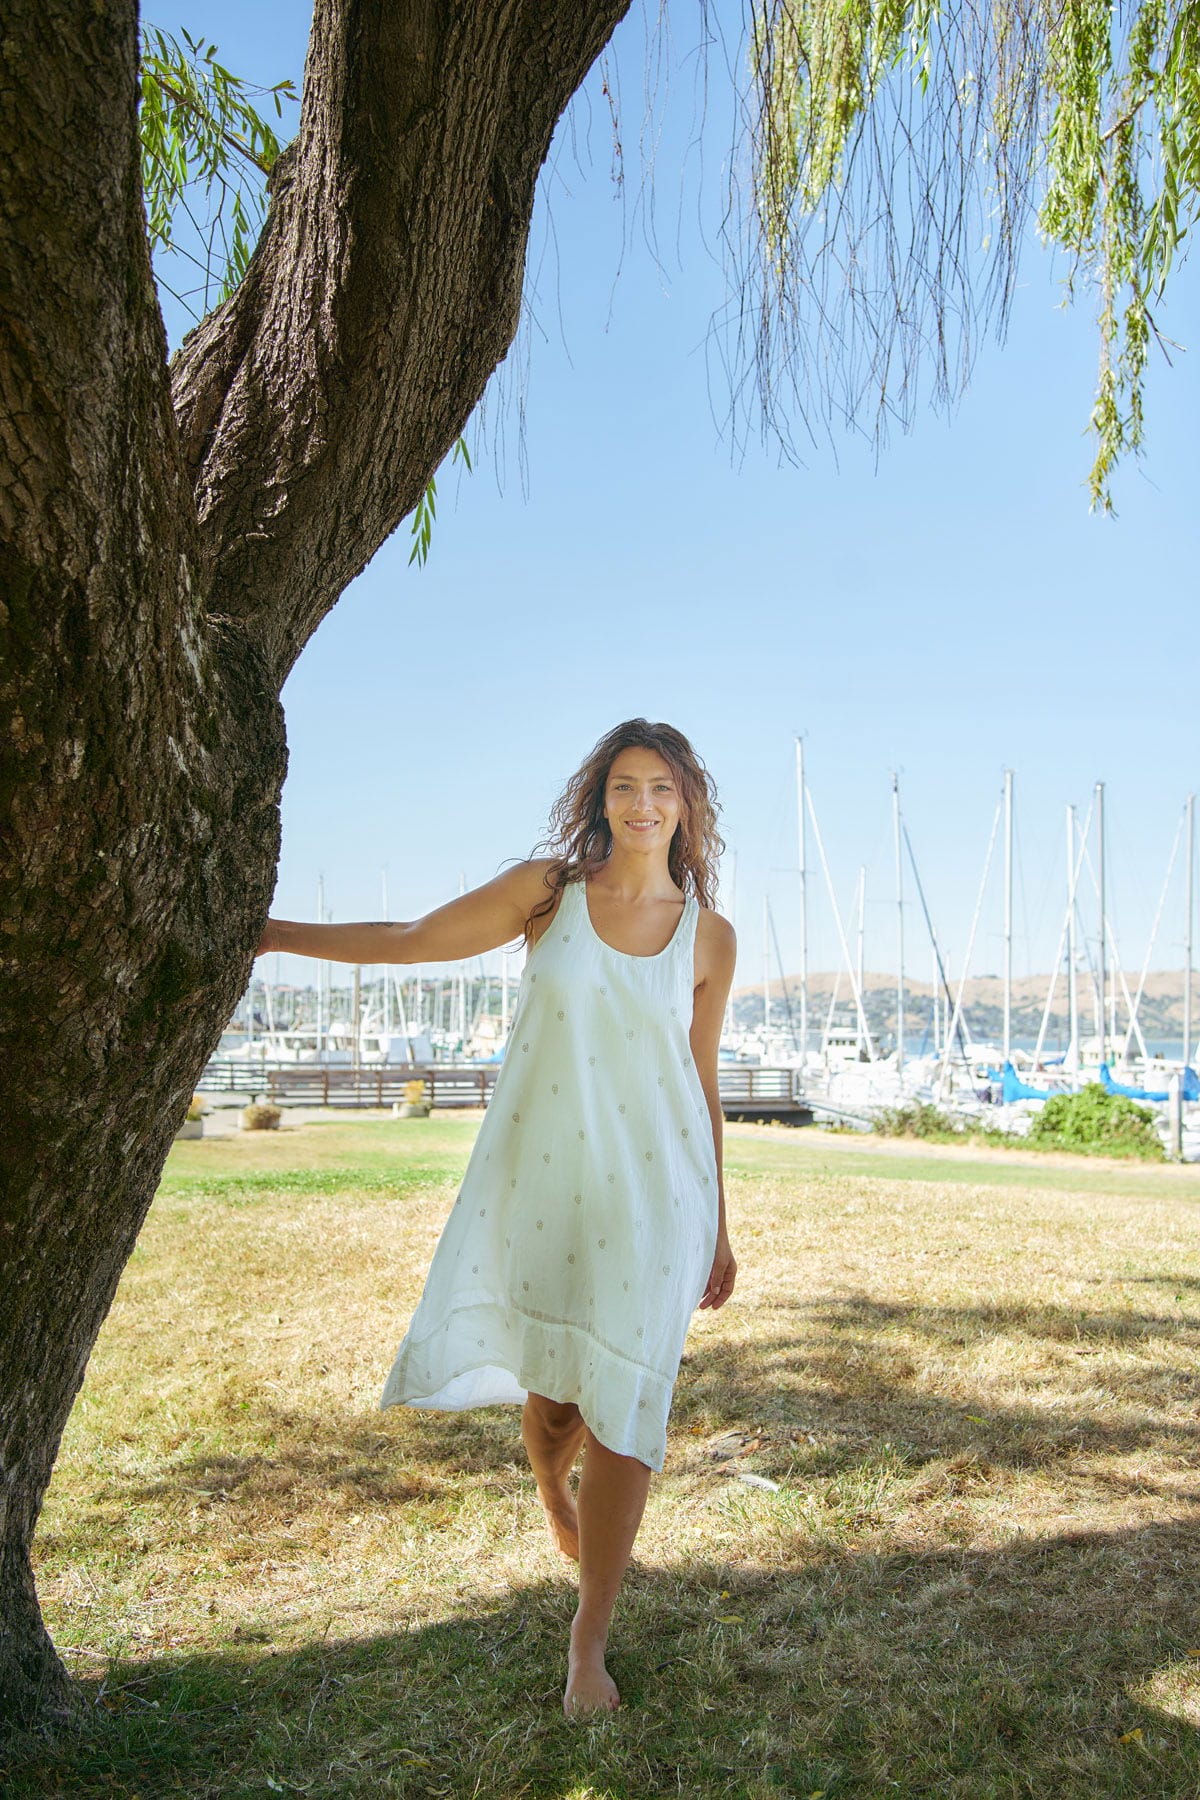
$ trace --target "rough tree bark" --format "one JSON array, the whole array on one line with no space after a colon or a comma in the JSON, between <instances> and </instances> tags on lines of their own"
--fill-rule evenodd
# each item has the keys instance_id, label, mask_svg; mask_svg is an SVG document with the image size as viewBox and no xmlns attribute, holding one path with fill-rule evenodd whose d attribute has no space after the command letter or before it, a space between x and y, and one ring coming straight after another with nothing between
<instances>
[{"instance_id":1,"label":"rough tree bark","mask_svg":"<svg viewBox=\"0 0 1200 1800\"><path fill-rule=\"evenodd\" d=\"M29 1549L64 1425L195 1082L246 982L274 884L286 750L278 692L319 620L412 506L469 415L515 330L534 187L556 121L630 0L317 0L298 136L277 167L264 237L238 292L191 335L169 369L142 219L136 110L137 11L130 0L16 0L0 44L0 493L0 1100L0 1724L70 1716L79 1700L41 1621Z\"/></svg>"}]
</instances>

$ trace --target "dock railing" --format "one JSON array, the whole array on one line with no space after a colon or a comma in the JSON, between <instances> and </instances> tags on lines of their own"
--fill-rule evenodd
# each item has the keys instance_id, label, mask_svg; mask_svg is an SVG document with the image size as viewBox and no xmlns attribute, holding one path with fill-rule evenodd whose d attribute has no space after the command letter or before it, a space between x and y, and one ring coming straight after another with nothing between
<instances>
[{"instance_id":1,"label":"dock railing","mask_svg":"<svg viewBox=\"0 0 1200 1800\"><path fill-rule=\"evenodd\" d=\"M257 1068L227 1058L209 1063L198 1086L205 1094L252 1093L273 1101L321 1107L382 1108L405 1100L405 1084L419 1078L426 1084L428 1102L436 1109L487 1106L500 1064L471 1065L450 1063L390 1064L354 1067L341 1065L274 1065ZM808 1113L799 1069L720 1065L719 1084L723 1112L731 1119L791 1118Z\"/></svg>"}]
</instances>

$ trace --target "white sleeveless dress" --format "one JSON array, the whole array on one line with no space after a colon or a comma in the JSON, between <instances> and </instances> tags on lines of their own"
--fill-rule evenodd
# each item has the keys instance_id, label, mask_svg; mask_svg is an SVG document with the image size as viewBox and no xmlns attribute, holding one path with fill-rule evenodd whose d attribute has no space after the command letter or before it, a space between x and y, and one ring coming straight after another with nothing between
<instances>
[{"instance_id":1,"label":"white sleeveless dress","mask_svg":"<svg viewBox=\"0 0 1200 1800\"><path fill-rule=\"evenodd\" d=\"M577 1405L595 1436L610 1449L662 1469L668 1412L690 1317L704 1292L714 1256L717 1219L717 1173L711 1123L690 1048L697 902L689 896L671 942L658 956L631 956L604 944L592 927L582 880L567 886L553 920L529 954L503 1063L458 1196L435 1252L425 1287L382 1393L380 1404L455 1409L524 1400L527 1390Z\"/></svg>"}]
</instances>

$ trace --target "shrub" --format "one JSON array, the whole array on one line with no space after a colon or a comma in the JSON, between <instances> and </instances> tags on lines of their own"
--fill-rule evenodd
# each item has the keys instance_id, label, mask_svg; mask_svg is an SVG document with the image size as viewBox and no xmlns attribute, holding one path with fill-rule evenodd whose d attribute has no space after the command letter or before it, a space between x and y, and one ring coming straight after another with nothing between
<instances>
[{"instance_id":1,"label":"shrub","mask_svg":"<svg viewBox=\"0 0 1200 1800\"><path fill-rule=\"evenodd\" d=\"M282 1115L281 1109L274 1104L257 1102L246 1106L241 1113L241 1125L244 1130L263 1130L278 1129Z\"/></svg>"},{"instance_id":2,"label":"shrub","mask_svg":"<svg viewBox=\"0 0 1200 1800\"><path fill-rule=\"evenodd\" d=\"M882 1135L933 1140L961 1137L964 1133L953 1118L929 1102L914 1101L902 1106L882 1109L875 1116L872 1130Z\"/></svg>"},{"instance_id":3,"label":"shrub","mask_svg":"<svg viewBox=\"0 0 1200 1800\"><path fill-rule=\"evenodd\" d=\"M203 1095L195 1092L189 1104L186 1116L187 1120L193 1122L201 1120L206 1114L208 1107Z\"/></svg>"},{"instance_id":4,"label":"shrub","mask_svg":"<svg viewBox=\"0 0 1200 1800\"><path fill-rule=\"evenodd\" d=\"M1137 1156L1153 1160L1163 1160L1166 1154L1156 1131L1154 1113L1125 1096L1112 1094L1100 1083L1090 1083L1077 1093L1052 1096L1032 1120L1028 1141L1039 1146L1069 1149L1086 1153Z\"/></svg>"}]
</instances>

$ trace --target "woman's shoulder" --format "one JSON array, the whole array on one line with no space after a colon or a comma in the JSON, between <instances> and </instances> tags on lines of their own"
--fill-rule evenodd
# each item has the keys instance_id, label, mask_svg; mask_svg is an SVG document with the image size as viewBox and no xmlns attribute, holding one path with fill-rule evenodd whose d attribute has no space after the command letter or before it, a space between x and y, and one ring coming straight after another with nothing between
<instances>
[{"instance_id":1,"label":"woman's shoulder","mask_svg":"<svg viewBox=\"0 0 1200 1800\"><path fill-rule=\"evenodd\" d=\"M504 878L513 888L529 895L532 904L559 890L552 877L555 871L561 868L561 860L551 857L533 857L527 859L515 861L504 870Z\"/></svg>"},{"instance_id":2,"label":"woman's shoulder","mask_svg":"<svg viewBox=\"0 0 1200 1800\"><path fill-rule=\"evenodd\" d=\"M700 905L697 912L696 939L697 948L703 960L715 967L727 965L731 970L736 956L736 936L732 924L716 911Z\"/></svg>"}]
</instances>

